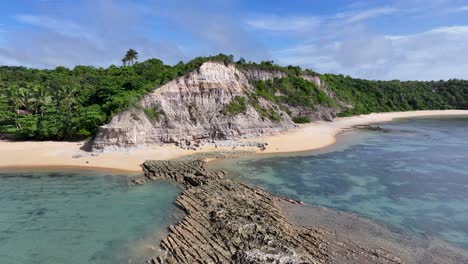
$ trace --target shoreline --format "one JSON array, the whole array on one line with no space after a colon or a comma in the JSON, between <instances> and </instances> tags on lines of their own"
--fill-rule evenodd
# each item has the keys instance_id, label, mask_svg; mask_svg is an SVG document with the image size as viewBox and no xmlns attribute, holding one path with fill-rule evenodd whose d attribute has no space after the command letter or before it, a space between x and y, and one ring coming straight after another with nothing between
<instances>
[{"instance_id":1,"label":"shoreline","mask_svg":"<svg viewBox=\"0 0 468 264\"><path fill-rule=\"evenodd\" d=\"M176 204L186 213L181 220L169 227L169 232L159 243L160 251L145 263L193 263L200 259L210 263L335 263L380 263L384 264L423 263L465 263L468 259L468 251L436 238L397 231L365 217L319 206L304 204L299 201L280 196L227 177L228 173L224 171L208 169L203 159L194 160L156 161L147 160L143 165L144 175L133 181L136 185L154 181L167 180L181 184L184 190L176 199Z\"/></svg>"},{"instance_id":2,"label":"shoreline","mask_svg":"<svg viewBox=\"0 0 468 264\"><path fill-rule=\"evenodd\" d=\"M331 146L337 142L337 137L340 133L357 126L388 122L398 119L424 117L468 116L468 110L426 110L422 111L397 112L377 113L372 113L367 115L363 115L348 117L340 117L335 119L331 122L323 121L319 121L308 124L301 125L297 128L275 135L258 137L249 139L250 142L256 140L268 142L268 148L264 151L257 151L257 153L270 154L278 154L298 152L304 152L322 149Z\"/></svg>"},{"instance_id":3,"label":"shoreline","mask_svg":"<svg viewBox=\"0 0 468 264\"><path fill-rule=\"evenodd\" d=\"M232 151L233 147L223 147L205 146L198 150L185 150L170 144L159 146L148 146L132 150L126 150L94 154L85 152L80 149L85 142L24 141L18 142L0 141L0 169L59 169L63 168L74 169L103 170L121 172L141 172L141 164L146 160L171 160L197 154L215 151ZM348 117L337 118L331 122L321 121L300 125L296 128L278 134L242 139L238 141L255 141L268 143L267 149L263 151L253 147L236 147L234 151L251 151L256 154L277 154L312 151L328 147L336 143L338 134L355 126L386 122L402 118L450 116L468 116L468 110L428 110L421 111L377 113Z\"/></svg>"}]
</instances>

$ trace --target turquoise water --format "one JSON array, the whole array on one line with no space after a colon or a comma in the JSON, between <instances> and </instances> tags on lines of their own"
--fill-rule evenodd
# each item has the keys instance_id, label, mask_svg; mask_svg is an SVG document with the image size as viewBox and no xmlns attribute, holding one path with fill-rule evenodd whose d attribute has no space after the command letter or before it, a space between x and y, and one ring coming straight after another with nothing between
<instances>
[{"instance_id":1,"label":"turquoise water","mask_svg":"<svg viewBox=\"0 0 468 264\"><path fill-rule=\"evenodd\" d=\"M0 264L35 263L59 264L98 263L143 263L146 257L153 255L157 246L157 240L171 222L175 221L174 210L174 202L179 190L176 186L165 183L148 184L141 186L129 186L126 176L108 175L102 172L81 171L43 172L0 172Z\"/></svg>"},{"instance_id":2,"label":"turquoise water","mask_svg":"<svg viewBox=\"0 0 468 264\"><path fill-rule=\"evenodd\" d=\"M432 118L400 120L379 125L387 131L369 131L359 130L343 136L343 140L361 138L351 145L349 141L341 147L334 147L332 152L314 153L302 156L287 157L253 158L221 162L218 166L234 169L243 180L278 194L329 207L353 212L367 216L401 228L439 237L468 249L468 116L455 118Z\"/></svg>"}]
</instances>

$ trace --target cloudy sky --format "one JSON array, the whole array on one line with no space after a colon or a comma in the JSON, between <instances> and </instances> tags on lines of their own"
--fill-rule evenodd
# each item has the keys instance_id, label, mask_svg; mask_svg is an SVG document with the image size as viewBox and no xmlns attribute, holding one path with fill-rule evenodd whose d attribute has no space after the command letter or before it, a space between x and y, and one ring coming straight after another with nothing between
<instances>
[{"instance_id":1,"label":"cloudy sky","mask_svg":"<svg viewBox=\"0 0 468 264\"><path fill-rule=\"evenodd\" d=\"M19 65L44 68L81 65L107 66L113 64L120 64L120 59L129 47L138 50L142 59L157 57L170 64L200 56L221 53L232 54L252 61L273 60L282 65L299 65L323 73L331 72L372 79L434 80L456 78L468 79L468 0L326 0L290 0L286 1L262 0L196 0L190 1L172 0L0 0L0 65Z\"/></svg>"}]
</instances>

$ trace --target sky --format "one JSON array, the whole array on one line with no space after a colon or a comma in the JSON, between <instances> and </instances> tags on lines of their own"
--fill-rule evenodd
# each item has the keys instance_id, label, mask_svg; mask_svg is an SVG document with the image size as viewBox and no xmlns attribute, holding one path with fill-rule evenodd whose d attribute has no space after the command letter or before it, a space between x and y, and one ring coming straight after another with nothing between
<instances>
[{"instance_id":1,"label":"sky","mask_svg":"<svg viewBox=\"0 0 468 264\"><path fill-rule=\"evenodd\" d=\"M246 0L66 0L0 0L0 65L17 65L42 68L53 68L59 66L93 65L99 67L106 67L112 64L119 65L126 50L133 48L139 52L140 60L158 58L169 64L186 61L198 56L214 55L219 53L232 54L237 58L243 57L248 61L272 60L281 65L297 65L322 73L337 73L360 78L387 80L416 80L468 79L468 0L290 0L286 1Z\"/></svg>"}]
</instances>

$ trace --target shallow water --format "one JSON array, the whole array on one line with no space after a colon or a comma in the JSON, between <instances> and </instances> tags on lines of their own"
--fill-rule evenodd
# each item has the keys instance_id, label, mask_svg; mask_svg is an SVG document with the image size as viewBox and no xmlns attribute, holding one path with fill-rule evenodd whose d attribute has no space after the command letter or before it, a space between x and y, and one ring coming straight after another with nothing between
<instances>
[{"instance_id":1,"label":"shallow water","mask_svg":"<svg viewBox=\"0 0 468 264\"><path fill-rule=\"evenodd\" d=\"M439 237L468 249L468 117L459 117L443 118L428 118L406 119L379 125L387 131L371 131L361 130L350 132L342 138L345 143L340 147L335 146L328 151L292 157L246 158L237 160L223 161L216 165L236 172L237 177L274 193L302 200L306 202L361 214L400 228ZM345 138L362 139L353 143Z\"/></svg>"},{"instance_id":2,"label":"shallow water","mask_svg":"<svg viewBox=\"0 0 468 264\"><path fill-rule=\"evenodd\" d=\"M124 175L107 175L103 172L85 171L13 172L2 171L0 175L0 264L33 263L71 263L143 263L145 258L153 255L157 246L157 240L171 222L175 221L174 210L174 201L180 190L176 186L166 183L157 183L140 186L131 186Z\"/></svg>"}]
</instances>

